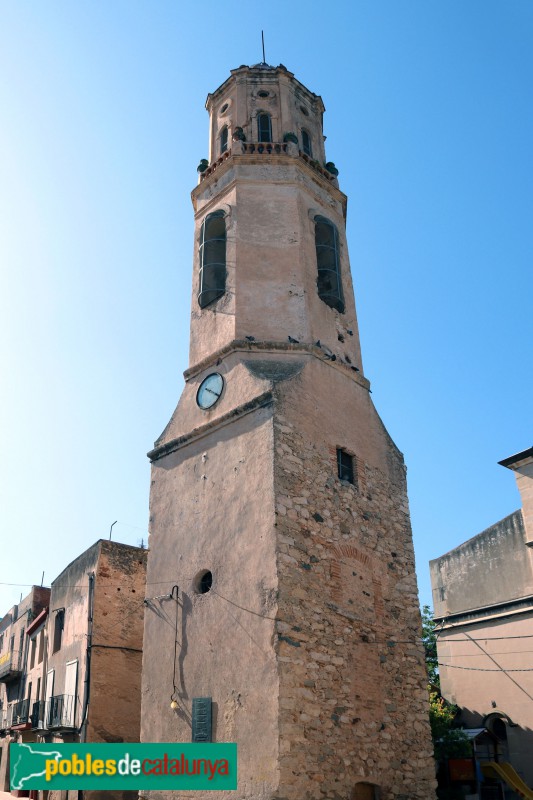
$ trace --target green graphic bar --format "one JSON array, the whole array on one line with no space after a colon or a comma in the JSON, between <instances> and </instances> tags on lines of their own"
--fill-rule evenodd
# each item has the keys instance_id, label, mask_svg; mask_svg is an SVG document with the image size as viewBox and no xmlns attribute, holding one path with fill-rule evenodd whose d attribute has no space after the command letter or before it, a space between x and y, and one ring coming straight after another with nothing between
<instances>
[{"instance_id":1,"label":"green graphic bar","mask_svg":"<svg viewBox=\"0 0 533 800\"><path fill-rule=\"evenodd\" d=\"M50 790L61 789L137 790L142 789L189 790L235 790L237 786L237 743L177 743L65 744L45 743L10 744L10 777L11 791L38 789Z\"/></svg>"}]
</instances>

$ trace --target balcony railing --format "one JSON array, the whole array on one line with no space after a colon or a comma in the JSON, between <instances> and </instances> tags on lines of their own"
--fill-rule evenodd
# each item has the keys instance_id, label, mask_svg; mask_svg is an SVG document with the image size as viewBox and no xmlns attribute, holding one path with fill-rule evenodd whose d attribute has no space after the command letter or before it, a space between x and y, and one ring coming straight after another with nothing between
<instances>
[{"instance_id":1,"label":"balcony railing","mask_svg":"<svg viewBox=\"0 0 533 800\"><path fill-rule=\"evenodd\" d=\"M0 682L8 683L10 681L18 679L21 673L21 652L17 651L8 651L0 656Z\"/></svg>"},{"instance_id":2,"label":"balcony railing","mask_svg":"<svg viewBox=\"0 0 533 800\"><path fill-rule=\"evenodd\" d=\"M48 706L46 718L46 727L50 729L67 728L75 728L75 697L68 695L57 695L51 697L48 702Z\"/></svg>"},{"instance_id":3,"label":"balcony railing","mask_svg":"<svg viewBox=\"0 0 533 800\"><path fill-rule=\"evenodd\" d=\"M252 143L254 142L246 143L242 142L242 153L245 154L273 154L287 153L287 143L280 143L266 142Z\"/></svg>"},{"instance_id":4,"label":"balcony railing","mask_svg":"<svg viewBox=\"0 0 533 800\"><path fill-rule=\"evenodd\" d=\"M28 723L29 719L29 699L23 699L13 704L12 708L12 712L11 727Z\"/></svg>"},{"instance_id":5,"label":"balcony railing","mask_svg":"<svg viewBox=\"0 0 533 800\"><path fill-rule=\"evenodd\" d=\"M210 175L227 160L230 156L241 155L270 155L283 154L296 155L303 159L307 164L329 182L336 182L336 175L332 173L309 155L303 152L298 150L298 146L291 143L285 142L278 143L274 142L246 142L239 141L233 142L232 150L226 150L221 156L216 159L199 174L199 181L201 182Z\"/></svg>"},{"instance_id":6,"label":"balcony railing","mask_svg":"<svg viewBox=\"0 0 533 800\"><path fill-rule=\"evenodd\" d=\"M33 703L32 712L30 716L31 725L33 729L44 729L45 725L45 715L46 703L43 701L38 701Z\"/></svg>"}]
</instances>

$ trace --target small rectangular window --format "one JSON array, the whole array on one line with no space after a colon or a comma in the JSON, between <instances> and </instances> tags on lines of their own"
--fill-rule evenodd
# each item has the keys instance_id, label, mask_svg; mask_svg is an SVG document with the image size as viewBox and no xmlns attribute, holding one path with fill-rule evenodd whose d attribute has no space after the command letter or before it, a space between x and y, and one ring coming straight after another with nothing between
<instances>
[{"instance_id":1,"label":"small rectangular window","mask_svg":"<svg viewBox=\"0 0 533 800\"><path fill-rule=\"evenodd\" d=\"M43 661L44 649L44 628L40 631L39 638L39 643L38 660L38 664L39 664Z\"/></svg>"},{"instance_id":2,"label":"small rectangular window","mask_svg":"<svg viewBox=\"0 0 533 800\"><path fill-rule=\"evenodd\" d=\"M30 670L34 668L35 665L36 647L37 644L36 637L35 637L31 639L30 648Z\"/></svg>"},{"instance_id":3,"label":"small rectangular window","mask_svg":"<svg viewBox=\"0 0 533 800\"><path fill-rule=\"evenodd\" d=\"M341 449L337 447L337 464L338 476L341 481L345 481L354 484L354 473L353 456Z\"/></svg>"},{"instance_id":4,"label":"small rectangular window","mask_svg":"<svg viewBox=\"0 0 533 800\"><path fill-rule=\"evenodd\" d=\"M64 608L57 611L55 618L54 626L53 653L57 652L61 647L62 641L62 637L64 625Z\"/></svg>"}]
</instances>

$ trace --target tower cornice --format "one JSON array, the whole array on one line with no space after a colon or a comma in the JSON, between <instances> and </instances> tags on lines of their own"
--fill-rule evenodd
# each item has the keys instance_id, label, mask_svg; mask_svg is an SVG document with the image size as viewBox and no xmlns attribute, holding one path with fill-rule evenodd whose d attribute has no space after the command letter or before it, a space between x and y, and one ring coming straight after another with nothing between
<instances>
[{"instance_id":1,"label":"tower cornice","mask_svg":"<svg viewBox=\"0 0 533 800\"><path fill-rule=\"evenodd\" d=\"M344 219L346 220L347 212L347 196L339 189L337 178L296 148L293 152L267 152L265 148L263 152L250 152L250 146L258 148L258 144L253 145L244 145L245 152L228 151L210 165L200 177L200 183L191 191L191 198L195 214L198 210L198 199L205 191L215 187L217 182L223 178L231 169L241 166L285 166L289 164L297 167L323 189L327 190L342 206ZM285 146L281 144L277 147L283 148ZM287 182L285 178L282 182Z\"/></svg>"},{"instance_id":2,"label":"tower cornice","mask_svg":"<svg viewBox=\"0 0 533 800\"><path fill-rule=\"evenodd\" d=\"M261 408L265 408L273 403L273 396L271 391L267 391L252 400L233 409L224 415L195 428L188 433L157 446L147 453L147 457L153 462L171 454L177 450L194 442L213 432L224 427L238 419Z\"/></svg>"},{"instance_id":3,"label":"tower cornice","mask_svg":"<svg viewBox=\"0 0 533 800\"><path fill-rule=\"evenodd\" d=\"M231 343L213 352L209 356L185 370L183 375L186 382L193 378L232 353L244 353L251 354L256 353L277 355L282 354L286 355L291 353L313 357L323 362L329 367L344 374L367 391L370 391L370 381L362 375L356 366L348 364L336 357L332 359L329 353L317 344L301 343L290 343L274 341L251 342L247 340L233 340Z\"/></svg>"}]
</instances>

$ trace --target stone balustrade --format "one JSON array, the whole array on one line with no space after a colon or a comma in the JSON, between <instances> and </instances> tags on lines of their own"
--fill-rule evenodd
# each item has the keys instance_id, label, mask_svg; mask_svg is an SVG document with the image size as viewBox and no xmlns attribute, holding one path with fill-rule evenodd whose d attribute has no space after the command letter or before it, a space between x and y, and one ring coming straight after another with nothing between
<instances>
[{"instance_id":1,"label":"stone balustrade","mask_svg":"<svg viewBox=\"0 0 533 800\"><path fill-rule=\"evenodd\" d=\"M281 143L265 142L253 143L241 142L242 148L242 154L273 154L288 153L288 143Z\"/></svg>"},{"instance_id":2,"label":"stone balustrade","mask_svg":"<svg viewBox=\"0 0 533 800\"><path fill-rule=\"evenodd\" d=\"M225 152L202 172L200 173L199 178L200 183L218 169L230 156L251 155L283 155L298 156L304 160L311 168L318 172L328 181L338 185L336 176L320 165L320 163L298 149L297 145L291 142L276 143L274 142L245 142L239 140L232 142L232 149Z\"/></svg>"}]
</instances>

